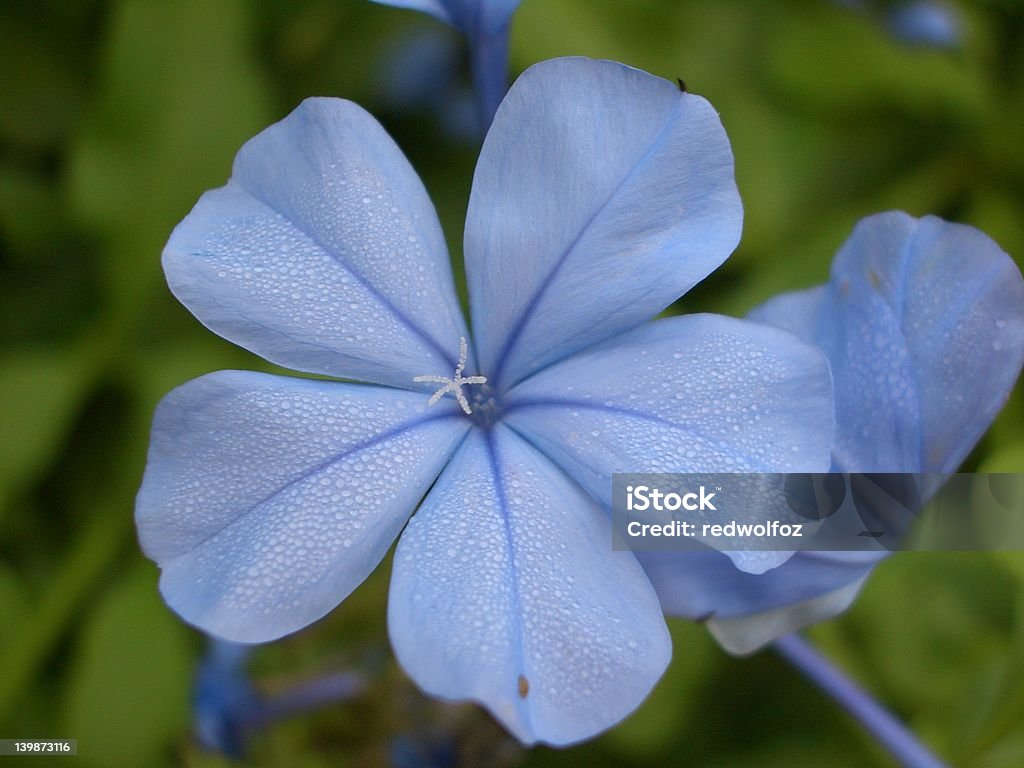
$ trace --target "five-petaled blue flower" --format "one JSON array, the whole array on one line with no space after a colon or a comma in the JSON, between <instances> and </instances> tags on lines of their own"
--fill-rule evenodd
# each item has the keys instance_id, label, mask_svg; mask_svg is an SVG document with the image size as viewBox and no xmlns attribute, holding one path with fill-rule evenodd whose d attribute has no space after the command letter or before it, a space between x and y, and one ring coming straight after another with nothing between
<instances>
[{"instance_id":1,"label":"five-petaled blue flower","mask_svg":"<svg viewBox=\"0 0 1024 768\"><path fill-rule=\"evenodd\" d=\"M722 262L739 240L742 216L728 140L711 105L665 81L613 62L563 59L535 65L517 81L500 108L481 152L469 204L464 243L474 334L463 323L441 228L421 182L381 127L362 108L338 99L313 99L242 147L227 186L206 193L172 235L164 253L164 268L174 294L210 329L280 365L363 384L227 371L206 375L171 392L158 408L136 515L142 546L162 568L161 592L184 619L217 636L243 642L268 641L299 629L329 612L375 568L400 532L389 597L389 633L399 662L424 690L439 697L480 700L522 741L565 744L592 736L627 715L645 697L670 659L670 640L655 592L632 552L611 550L611 473L623 471L825 471L829 465L833 412L828 364L817 350L783 330L711 314L649 321ZM739 566L762 571L764 564L739 558Z\"/></svg>"}]
</instances>

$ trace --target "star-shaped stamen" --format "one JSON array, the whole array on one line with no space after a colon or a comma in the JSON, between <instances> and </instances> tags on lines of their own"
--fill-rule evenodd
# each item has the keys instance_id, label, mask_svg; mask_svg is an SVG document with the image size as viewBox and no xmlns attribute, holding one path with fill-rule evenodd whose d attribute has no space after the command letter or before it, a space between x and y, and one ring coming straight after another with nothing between
<instances>
[{"instance_id":1,"label":"star-shaped stamen","mask_svg":"<svg viewBox=\"0 0 1024 768\"><path fill-rule=\"evenodd\" d=\"M453 378L430 375L417 376L413 378L413 382L427 382L445 384L433 394L427 405L432 405L439 401L446 393L452 392L456 398L463 411L468 415L472 413L469 403L462 390L462 384L483 384L488 380L483 376L475 376L463 377L462 373L466 364L468 355L467 343L465 337L460 337L460 353L458 365L456 366Z\"/></svg>"}]
</instances>

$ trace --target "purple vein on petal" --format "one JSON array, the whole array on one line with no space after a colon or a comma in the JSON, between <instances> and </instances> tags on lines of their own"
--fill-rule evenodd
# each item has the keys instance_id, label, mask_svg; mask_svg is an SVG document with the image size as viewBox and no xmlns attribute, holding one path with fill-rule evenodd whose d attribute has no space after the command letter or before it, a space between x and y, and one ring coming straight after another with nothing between
<instances>
[{"instance_id":1,"label":"purple vein on petal","mask_svg":"<svg viewBox=\"0 0 1024 768\"><path fill-rule=\"evenodd\" d=\"M721 447L719 442L690 427L653 414L621 406L611 406L585 401L557 398L512 401L505 409L506 414L525 408L550 408L583 409L613 414L650 422L684 432L709 444ZM722 452L728 453L753 467L760 465L753 458L730 449Z\"/></svg>"},{"instance_id":2,"label":"purple vein on petal","mask_svg":"<svg viewBox=\"0 0 1024 768\"><path fill-rule=\"evenodd\" d=\"M299 233L335 262L350 275L378 301L383 308L391 313L397 321L419 338L448 365L453 368L456 364L456 358L448 353L443 345L417 324L395 305L367 278L339 257L318 238L308 232L292 219L267 202L255 192L234 178L231 182L236 184L258 204L289 222Z\"/></svg>"},{"instance_id":3,"label":"purple vein on petal","mask_svg":"<svg viewBox=\"0 0 1024 768\"><path fill-rule=\"evenodd\" d=\"M517 608L521 605L518 580L515 539L512 527L511 513L502 474L493 430L488 430L484 433L488 461L492 474L496 498L504 527L510 574L511 602ZM526 674L523 663L523 632L522 617L518 611L513 611L512 618L515 635L515 657L519 660L520 674ZM533 729L528 708L519 703L523 715L524 723L529 729Z\"/></svg>"},{"instance_id":4,"label":"purple vein on petal","mask_svg":"<svg viewBox=\"0 0 1024 768\"><path fill-rule=\"evenodd\" d=\"M527 303L519 317L512 325L497 357L496 367L491 382L492 386L500 392L501 378L506 364L531 318L549 288L584 236L627 184L650 160L655 151L663 145L675 117L680 112L681 98L676 101L655 139L628 172L610 193L604 202L585 223L572 242L558 258Z\"/></svg>"},{"instance_id":5,"label":"purple vein on petal","mask_svg":"<svg viewBox=\"0 0 1024 768\"><path fill-rule=\"evenodd\" d=\"M241 511L226 524L212 532L185 552L167 559L161 566L165 568L174 561L198 549L242 520L250 513L294 486L316 475L352 455L429 423L449 419L461 418L461 414L453 412L430 414L401 424L381 434L365 440L325 459L321 462L285 483L281 486Z\"/></svg>"}]
</instances>

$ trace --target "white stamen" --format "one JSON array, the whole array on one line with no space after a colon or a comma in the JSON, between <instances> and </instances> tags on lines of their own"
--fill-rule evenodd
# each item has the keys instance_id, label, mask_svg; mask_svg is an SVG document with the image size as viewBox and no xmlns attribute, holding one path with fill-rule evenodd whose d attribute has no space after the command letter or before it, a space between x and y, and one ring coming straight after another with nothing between
<instances>
[{"instance_id":1,"label":"white stamen","mask_svg":"<svg viewBox=\"0 0 1024 768\"><path fill-rule=\"evenodd\" d=\"M462 373L468 360L468 349L465 337L460 337L460 350L459 361L455 369L454 377L450 378L434 375L415 376L413 382L421 382L440 383L444 386L435 391L427 405L435 405L447 392L452 392L464 412L468 415L472 413L469 403L462 390L462 385L469 384L483 384L488 380L483 376L475 376L463 377Z\"/></svg>"}]
</instances>

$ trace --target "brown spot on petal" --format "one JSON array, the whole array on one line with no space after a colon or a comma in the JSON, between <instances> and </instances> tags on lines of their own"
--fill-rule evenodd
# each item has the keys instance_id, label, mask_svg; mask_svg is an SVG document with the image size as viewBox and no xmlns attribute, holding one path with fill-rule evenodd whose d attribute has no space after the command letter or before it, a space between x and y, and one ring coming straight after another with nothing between
<instances>
[{"instance_id":1,"label":"brown spot on petal","mask_svg":"<svg viewBox=\"0 0 1024 768\"><path fill-rule=\"evenodd\" d=\"M527 678L523 675L519 675L518 680L518 693L521 698L526 698L529 692L529 682Z\"/></svg>"},{"instance_id":2,"label":"brown spot on petal","mask_svg":"<svg viewBox=\"0 0 1024 768\"><path fill-rule=\"evenodd\" d=\"M868 279L872 286L876 290L880 290L882 286L882 282L880 277L878 273L872 269L868 269Z\"/></svg>"}]
</instances>

